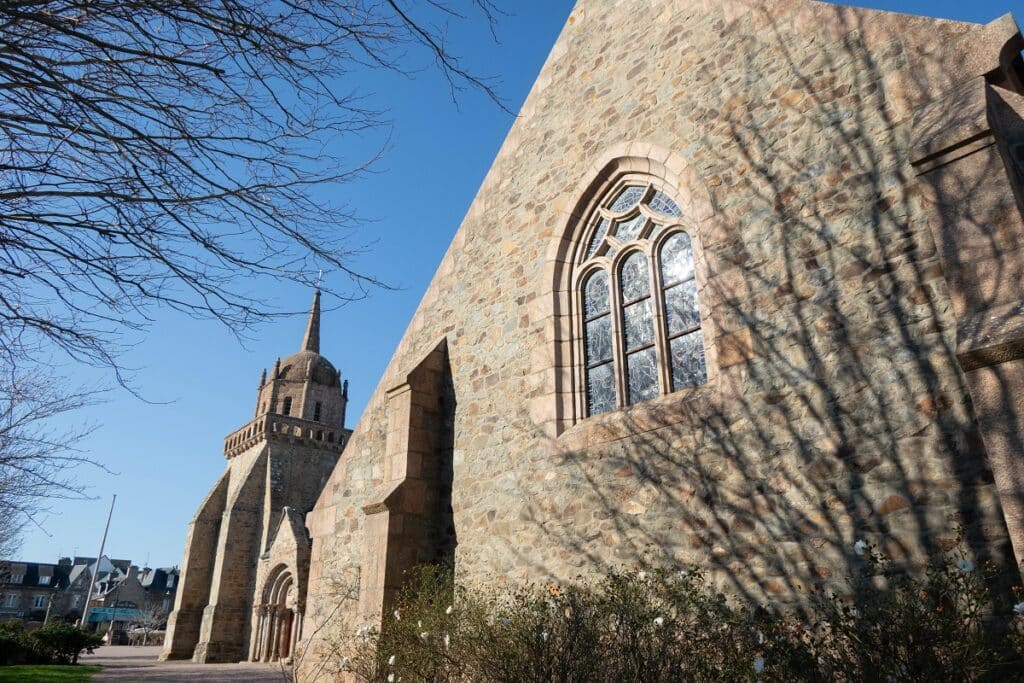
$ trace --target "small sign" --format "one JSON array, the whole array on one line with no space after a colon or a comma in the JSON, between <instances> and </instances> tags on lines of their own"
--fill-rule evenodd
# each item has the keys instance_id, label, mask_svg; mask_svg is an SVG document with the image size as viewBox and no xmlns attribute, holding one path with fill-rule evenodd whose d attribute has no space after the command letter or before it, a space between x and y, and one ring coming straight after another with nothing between
<instances>
[{"instance_id":1,"label":"small sign","mask_svg":"<svg viewBox=\"0 0 1024 683\"><path fill-rule=\"evenodd\" d=\"M116 621L120 622L137 621L144 619L145 613L138 609L126 608L102 607L91 607L89 613L89 622L103 622Z\"/></svg>"}]
</instances>

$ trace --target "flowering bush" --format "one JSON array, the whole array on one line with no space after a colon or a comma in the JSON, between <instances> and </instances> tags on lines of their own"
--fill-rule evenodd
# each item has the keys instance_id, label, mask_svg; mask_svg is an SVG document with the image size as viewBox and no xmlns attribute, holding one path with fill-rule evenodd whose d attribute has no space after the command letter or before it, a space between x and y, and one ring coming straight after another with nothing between
<instances>
[{"instance_id":1,"label":"flowering bush","mask_svg":"<svg viewBox=\"0 0 1024 683\"><path fill-rule=\"evenodd\" d=\"M992 567L978 567L960 554L931 563L923 577L913 578L895 570L886 558L865 545L861 553L865 562L863 570L852 579L852 596L843 601L832 595L816 594L814 604L817 621L810 630L819 669L834 679L903 681L916 680L1004 680L1010 670L1007 666L1013 655L1013 641L1006 638L1005 627L1013 621L994 619L999 600L992 590L998 576ZM888 585L885 590L874 589L872 582L883 577Z\"/></svg>"},{"instance_id":2,"label":"flowering bush","mask_svg":"<svg viewBox=\"0 0 1024 683\"><path fill-rule=\"evenodd\" d=\"M854 548L864 559L862 572L851 578L848 596L819 592L812 597L813 617L786 615L732 601L713 590L695 567L610 571L595 582L579 582L566 586L526 586L506 591L472 591L454 584L447 572L425 566L412 573L392 612L384 617L381 629L361 628L346 642L340 668L373 683L469 681L519 682L582 681L673 681L996 680L1021 679L1018 670L1024 602L998 616L989 574L961 557L933 565L922 578L902 575L865 543Z\"/></svg>"}]
</instances>

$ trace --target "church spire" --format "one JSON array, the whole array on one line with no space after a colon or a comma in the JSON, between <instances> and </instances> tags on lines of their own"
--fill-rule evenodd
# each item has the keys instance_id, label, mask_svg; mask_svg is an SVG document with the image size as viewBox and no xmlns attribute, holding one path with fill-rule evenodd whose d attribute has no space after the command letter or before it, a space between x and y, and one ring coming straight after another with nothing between
<instances>
[{"instance_id":1,"label":"church spire","mask_svg":"<svg viewBox=\"0 0 1024 683\"><path fill-rule=\"evenodd\" d=\"M314 297L300 351L311 351L319 354L320 346L320 290L315 290Z\"/></svg>"}]
</instances>

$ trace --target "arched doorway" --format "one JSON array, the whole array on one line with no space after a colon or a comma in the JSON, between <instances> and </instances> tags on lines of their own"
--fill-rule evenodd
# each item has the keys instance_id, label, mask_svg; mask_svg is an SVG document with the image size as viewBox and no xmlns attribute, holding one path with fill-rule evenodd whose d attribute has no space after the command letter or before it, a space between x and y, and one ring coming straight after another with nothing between
<instances>
[{"instance_id":1,"label":"arched doorway","mask_svg":"<svg viewBox=\"0 0 1024 683\"><path fill-rule=\"evenodd\" d=\"M269 575L260 596L262 601L255 606L256 618L250 660L266 662L288 661L292 655L294 646L301 634L302 613L298 601L298 596L292 571L286 565L279 565Z\"/></svg>"}]
</instances>

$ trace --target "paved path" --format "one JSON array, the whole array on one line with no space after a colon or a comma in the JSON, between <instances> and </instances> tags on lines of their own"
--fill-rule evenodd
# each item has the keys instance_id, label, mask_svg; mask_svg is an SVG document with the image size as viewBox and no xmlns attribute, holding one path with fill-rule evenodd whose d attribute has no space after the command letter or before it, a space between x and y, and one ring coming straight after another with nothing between
<instances>
[{"instance_id":1,"label":"paved path","mask_svg":"<svg viewBox=\"0 0 1024 683\"><path fill-rule=\"evenodd\" d=\"M246 663L200 665L187 661L158 662L157 658L161 650L159 646L134 647L129 646L105 646L97 649L95 654L82 656L79 661L84 664L102 664L104 669L91 680L97 683L177 683L182 682L201 683L281 683L287 680L278 665Z\"/></svg>"}]
</instances>

